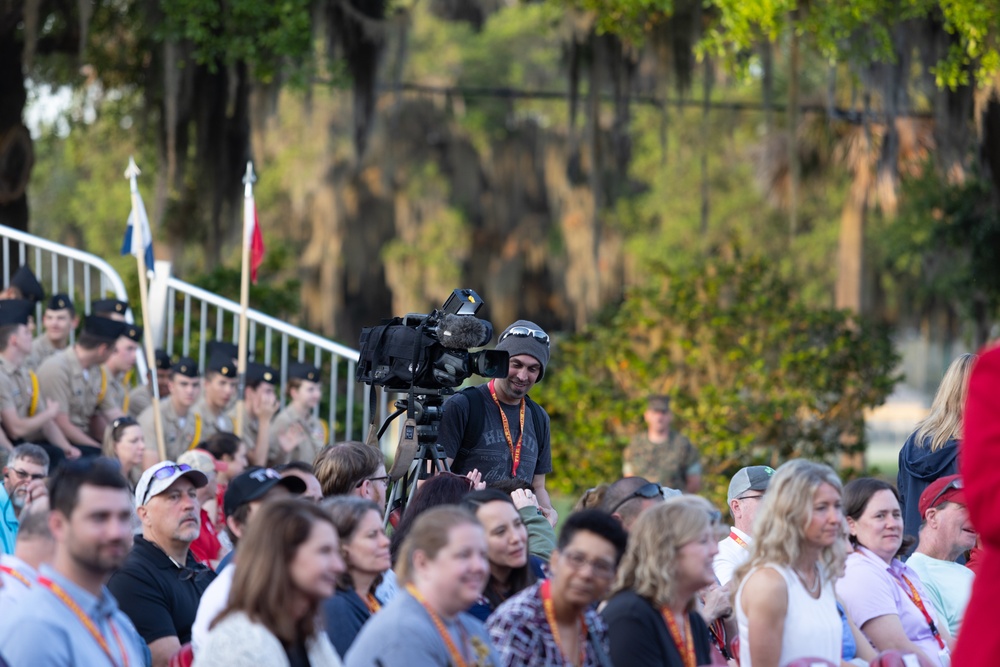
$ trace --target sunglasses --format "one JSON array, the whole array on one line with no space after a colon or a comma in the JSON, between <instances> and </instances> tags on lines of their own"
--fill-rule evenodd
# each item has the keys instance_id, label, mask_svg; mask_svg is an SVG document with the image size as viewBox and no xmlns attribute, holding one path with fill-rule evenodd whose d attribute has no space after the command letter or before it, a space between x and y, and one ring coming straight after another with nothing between
<instances>
[{"instance_id":1,"label":"sunglasses","mask_svg":"<svg viewBox=\"0 0 1000 667\"><path fill-rule=\"evenodd\" d=\"M936 507L939 499L950 490L961 490L964 488L964 484L961 478L953 480L946 485L934 497L927 507L932 508Z\"/></svg>"},{"instance_id":2,"label":"sunglasses","mask_svg":"<svg viewBox=\"0 0 1000 667\"><path fill-rule=\"evenodd\" d=\"M652 499L662 495L662 487L656 483L648 483L638 488L632 493L620 501L609 510L609 514L613 514L622 506L628 502L636 498Z\"/></svg>"},{"instance_id":3,"label":"sunglasses","mask_svg":"<svg viewBox=\"0 0 1000 667\"><path fill-rule=\"evenodd\" d=\"M154 480L161 480L169 478L179 472L185 472L193 469L187 464L176 464L163 467L154 472L152 476ZM149 498L149 490L152 484L149 484L146 489L141 503L138 505L144 505Z\"/></svg>"},{"instance_id":4,"label":"sunglasses","mask_svg":"<svg viewBox=\"0 0 1000 667\"><path fill-rule=\"evenodd\" d=\"M516 326L503 333L499 339L498 343L511 336L518 337L532 337L547 346L549 345L549 336L544 331L523 326Z\"/></svg>"},{"instance_id":5,"label":"sunglasses","mask_svg":"<svg viewBox=\"0 0 1000 667\"><path fill-rule=\"evenodd\" d=\"M120 435L120 431L125 428L131 426L138 425L138 422L132 416L124 416L114 419L111 425L113 437L116 438Z\"/></svg>"}]
</instances>

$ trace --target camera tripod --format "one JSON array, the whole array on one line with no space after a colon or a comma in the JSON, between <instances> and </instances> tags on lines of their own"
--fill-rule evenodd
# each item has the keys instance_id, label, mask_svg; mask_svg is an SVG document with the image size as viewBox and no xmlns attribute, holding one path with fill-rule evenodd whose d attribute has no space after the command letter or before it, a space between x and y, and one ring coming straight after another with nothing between
<instances>
[{"instance_id":1,"label":"camera tripod","mask_svg":"<svg viewBox=\"0 0 1000 667\"><path fill-rule=\"evenodd\" d=\"M438 429L442 414L442 394L451 393L451 390L414 388L408 397L394 401L396 411L387 417L380 428L377 437L381 437L390 424L404 413L408 415L402 427L392 467L388 472L391 482L391 490L387 500L386 523L394 526L416 492L420 476L449 471L443 446L437 443Z\"/></svg>"}]
</instances>

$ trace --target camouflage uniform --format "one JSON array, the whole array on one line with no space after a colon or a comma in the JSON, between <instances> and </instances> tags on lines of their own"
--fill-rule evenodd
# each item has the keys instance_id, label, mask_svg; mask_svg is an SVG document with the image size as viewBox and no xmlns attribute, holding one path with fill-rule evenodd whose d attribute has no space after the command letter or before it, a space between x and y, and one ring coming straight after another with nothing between
<instances>
[{"instance_id":1,"label":"camouflage uniform","mask_svg":"<svg viewBox=\"0 0 1000 667\"><path fill-rule=\"evenodd\" d=\"M701 466L698 452L686 436L670 429L666 442L653 444L646 433L635 436L624 451L624 475L638 475L667 487L683 491L686 487L686 481L689 476L701 474Z\"/></svg>"}]
</instances>

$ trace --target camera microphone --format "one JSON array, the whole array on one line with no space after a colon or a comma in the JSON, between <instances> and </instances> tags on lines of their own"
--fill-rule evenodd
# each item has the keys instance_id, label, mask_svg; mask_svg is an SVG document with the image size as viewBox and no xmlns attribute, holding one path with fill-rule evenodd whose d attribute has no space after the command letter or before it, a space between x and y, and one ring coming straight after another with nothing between
<instances>
[{"instance_id":1,"label":"camera microphone","mask_svg":"<svg viewBox=\"0 0 1000 667\"><path fill-rule=\"evenodd\" d=\"M442 317L438 329L440 344L447 348L464 350L485 345L493 338L493 328L489 322L470 316L463 316L447 314Z\"/></svg>"}]
</instances>

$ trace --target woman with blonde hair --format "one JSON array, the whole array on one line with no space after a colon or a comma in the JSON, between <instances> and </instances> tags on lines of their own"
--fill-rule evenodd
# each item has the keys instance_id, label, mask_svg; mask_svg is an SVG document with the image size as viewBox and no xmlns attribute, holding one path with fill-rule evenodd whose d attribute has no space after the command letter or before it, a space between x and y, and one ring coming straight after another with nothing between
<instances>
[{"instance_id":1,"label":"woman with blonde hair","mask_svg":"<svg viewBox=\"0 0 1000 667\"><path fill-rule=\"evenodd\" d=\"M122 416L112 421L105 430L102 446L102 456L118 461L121 467L122 473L128 481L130 489L134 490L144 469L143 464L143 455L145 451L145 442L142 429L134 418L127 416Z\"/></svg>"},{"instance_id":2,"label":"woman with blonde hair","mask_svg":"<svg viewBox=\"0 0 1000 667\"><path fill-rule=\"evenodd\" d=\"M263 665L283 667L341 667L341 661L318 621L320 603L335 593L337 579L344 569L336 530L328 514L313 503L300 499L282 499L267 502L258 509L241 541L240 556L226 608L215 618L195 660L196 667L259 667Z\"/></svg>"},{"instance_id":3,"label":"woman with blonde hair","mask_svg":"<svg viewBox=\"0 0 1000 667\"><path fill-rule=\"evenodd\" d=\"M711 639L707 625L695 608L697 592L716 582L712 564L718 549L718 523L720 516L707 500L697 496L685 495L667 500L644 511L632 526L626 551L618 570L612 597L602 613L608 627L611 662L616 665L685 667L708 664L711 660Z\"/></svg>"},{"instance_id":4,"label":"woman with blonde hair","mask_svg":"<svg viewBox=\"0 0 1000 667\"><path fill-rule=\"evenodd\" d=\"M486 540L483 528L469 511L451 504L428 509L417 517L398 553L396 571L399 583L404 586L395 597L367 622L356 637L345 658L347 667L409 667L414 664L423 667L496 667L500 664L482 623L465 612L480 597L489 575Z\"/></svg>"},{"instance_id":5,"label":"woman with blonde hair","mask_svg":"<svg viewBox=\"0 0 1000 667\"><path fill-rule=\"evenodd\" d=\"M897 487L903 512L904 534L914 538L918 536L920 524L918 505L920 495L927 486L938 478L959 473L958 458L968 384L973 365L978 357L974 354L963 354L956 358L949 366L940 384L927 417L918 423L900 451L898 461Z\"/></svg>"},{"instance_id":6,"label":"woman with blonde hair","mask_svg":"<svg viewBox=\"0 0 1000 667\"><path fill-rule=\"evenodd\" d=\"M843 574L845 554L843 538L842 484L829 466L799 459L783 464L772 477L755 521L750 559L737 569L734 578L738 583L734 606L737 618L741 667L782 667L800 658L824 659L834 664L841 664L843 627L837 608L833 582Z\"/></svg>"}]
</instances>

